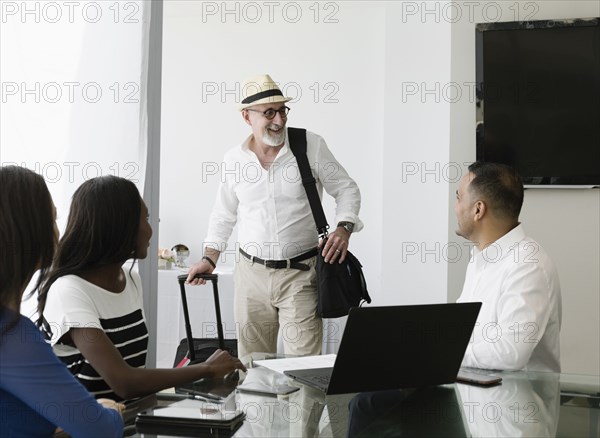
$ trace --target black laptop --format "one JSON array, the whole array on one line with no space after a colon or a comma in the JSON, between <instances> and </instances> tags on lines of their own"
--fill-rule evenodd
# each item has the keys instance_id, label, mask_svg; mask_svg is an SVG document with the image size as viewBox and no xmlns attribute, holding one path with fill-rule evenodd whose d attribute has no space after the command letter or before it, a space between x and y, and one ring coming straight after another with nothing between
<instances>
[{"instance_id":1,"label":"black laptop","mask_svg":"<svg viewBox=\"0 0 600 438\"><path fill-rule=\"evenodd\" d=\"M354 308L350 310L338 353L333 368L294 370L284 371L289 377L330 394L336 394L430 386L455 382L456 377L475 324L481 306L479 302L459 303Z\"/></svg>"}]
</instances>

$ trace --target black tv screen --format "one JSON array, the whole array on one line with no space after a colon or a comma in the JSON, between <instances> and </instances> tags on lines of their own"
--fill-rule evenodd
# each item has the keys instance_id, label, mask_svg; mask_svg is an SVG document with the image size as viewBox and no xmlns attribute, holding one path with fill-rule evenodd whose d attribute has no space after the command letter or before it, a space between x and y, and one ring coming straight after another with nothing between
<instances>
[{"instance_id":1,"label":"black tv screen","mask_svg":"<svg viewBox=\"0 0 600 438\"><path fill-rule=\"evenodd\" d=\"M476 29L477 130L477 160L509 164L518 170L526 185L600 185L600 18L587 19L477 24Z\"/></svg>"}]
</instances>

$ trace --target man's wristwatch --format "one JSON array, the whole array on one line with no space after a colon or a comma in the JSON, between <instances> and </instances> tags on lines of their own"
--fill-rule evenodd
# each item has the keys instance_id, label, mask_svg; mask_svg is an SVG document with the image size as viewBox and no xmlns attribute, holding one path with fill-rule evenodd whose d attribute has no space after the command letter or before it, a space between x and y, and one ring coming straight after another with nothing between
<instances>
[{"instance_id":1,"label":"man's wristwatch","mask_svg":"<svg viewBox=\"0 0 600 438\"><path fill-rule=\"evenodd\" d=\"M337 224L337 227L342 227L347 231L350 233L352 233L354 228L354 223L346 221L342 221Z\"/></svg>"}]
</instances>

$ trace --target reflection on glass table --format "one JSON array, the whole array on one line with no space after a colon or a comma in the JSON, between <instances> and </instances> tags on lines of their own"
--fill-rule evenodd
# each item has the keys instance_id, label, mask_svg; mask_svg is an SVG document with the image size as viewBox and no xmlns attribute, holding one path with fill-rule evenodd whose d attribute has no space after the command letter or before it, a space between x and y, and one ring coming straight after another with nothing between
<instances>
[{"instance_id":1,"label":"reflection on glass table","mask_svg":"<svg viewBox=\"0 0 600 438\"><path fill-rule=\"evenodd\" d=\"M354 394L326 398L323 393L296 383L284 375L266 368L253 365L253 361L268 358L281 358L285 356L274 354L254 354L241 360L249 368L247 373L240 373L240 385L261 389L272 388L271 394L265 393L270 391L236 391L231 399L225 401L227 409L237 408L245 413L244 422L233 436L239 437L295 437L318 436L345 436L349 400ZM157 406L168 406L182 399L182 395L170 391L157 394L158 400ZM135 436L151 437L156 435L134 431ZM167 435L162 428L160 436L178 436L174 433ZM281 390L288 387L294 387L296 391Z\"/></svg>"},{"instance_id":2,"label":"reflection on glass table","mask_svg":"<svg viewBox=\"0 0 600 438\"><path fill-rule=\"evenodd\" d=\"M418 436L463 437L470 436L463 420L460 403L454 388L449 384L426 388L369 392L357 394L349 403L348 436L353 437L411 437Z\"/></svg>"},{"instance_id":3,"label":"reflection on glass table","mask_svg":"<svg viewBox=\"0 0 600 438\"><path fill-rule=\"evenodd\" d=\"M600 437L600 378L596 376L569 376L550 373L516 372L489 372L502 378L502 383L496 386L486 387L458 383L435 387L410 390L386 391L359 394L350 401L349 411L348 436L436 436L509 437Z\"/></svg>"},{"instance_id":4,"label":"reflection on glass table","mask_svg":"<svg viewBox=\"0 0 600 438\"><path fill-rule=\"evenodd\" d=\"M229 401L245 413L244 422L233 436L240 437L323 437L374 436L379 437L402 436L478 436L493 437L598 436L600 432L599 420L600 383L597 376L568 376L550 373L499 372L503 383L493 387L481 387L456 383L425 388L327 396L322 392L291 380L282 374L263 367L253 366L255 360L284 357L280 355L254 354L241 360L250 367L247 374L241 376L240 384L273 389L273 394L237 391ZM159 404L166 405L173 402L173 395L158 394ZM294 386L299 390L286 394L277 394L277 387ZM577 385L566 385L575 379Z\"/></svg>"},{"instance_id":5,"label":"reflection on glass table","mask_svg":"<svg viewBox=\"0 0 600 438\"><path fill-rule=\"evenodd\" d=\"M469 385L455 384L462 401L463 413L472 436L485 436L498 437L502 436L519 437L552 437L556 436L560 407L560 391L559 374L551 373L536 373L515 372L511 373L497 373L503 377L503 384L493 387L485 388Z\"/></svg>"}]
</instances>

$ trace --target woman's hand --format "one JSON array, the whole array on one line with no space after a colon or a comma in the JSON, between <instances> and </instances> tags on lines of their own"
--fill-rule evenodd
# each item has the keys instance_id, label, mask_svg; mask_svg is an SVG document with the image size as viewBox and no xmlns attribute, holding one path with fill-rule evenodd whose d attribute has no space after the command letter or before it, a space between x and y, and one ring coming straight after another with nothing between
<instances>
[{"instance_id":1,"label":"woman's hand","mask_svg":"<svg viewBox=\"0 0 600 438\"><path fill-rule=\"evenodd\" d=\"M237 369L241 370L245 372L246 368L238 358L232 356L226 351L218 349L203 363L190 366L204 366L210 376L219 378L231 373Z\"/></svg>"},{"instance_id":2,"label":"woman's hand","mask_svg":"<svg viewBox=\"0 0 600 438\"><path fill-rule=\"evenodd\" d=\"M125 409L125 405L123 404L107 398L100 398L96 400L101 405L106 408L111 409L118 411L121 415L122 416Z\"/></svg>"}]
</instances>

